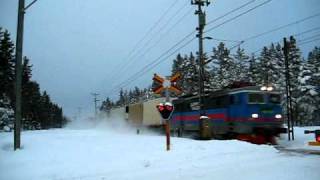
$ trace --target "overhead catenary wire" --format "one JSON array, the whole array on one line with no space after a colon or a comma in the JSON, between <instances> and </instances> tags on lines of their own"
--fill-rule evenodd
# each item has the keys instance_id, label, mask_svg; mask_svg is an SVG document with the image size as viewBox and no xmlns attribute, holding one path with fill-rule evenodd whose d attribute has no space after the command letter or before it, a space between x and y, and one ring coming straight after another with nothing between
<instances>
[{"instance_id":1,"label":"overhead catenary wire","mask_svg":"<svg viewBox=\"0 0 320 180\"><path fill-rule=\"evenodd\" d=\"M257 0L252 0L248 2L228 12L212 20L205 24L207 25L211 24L219 20L220 19L221 19L241 9L256 1Z\"/></svg>"},{"instance_id":2,"label":"overhead catenary wire","mask_svg":"<svg viewBox=\"0 0 320 180\"><path fill-rule=\"evenodd\" d=\"M244 39L245 43L246 42L250 40L258 38L265 35L282 29L299 23L306 21L315 17L320 16L320 13L315 13L317 14L312 15L296 21L280 26L264 32Z\"/></svg>"},{"instance_id":3,"label":"overhead catenary wire","mask_svg":"<svg viewBox=\"0 0 320 180\"><path fill-rule=\"evenodd\" d=\"M248 13L253 10L266 4L273 0L268 0L246 11L245 12L238 15L232 18L225 21L221 24L218 24L220 25L213 27L216 28L222 26L222 25L232 21L233 20L243 15ZM220 19L224 17L232 12L236 12L235 11L240 9L251 3L247 3L243 5L232 10L228 12L224 15L223 15L218 18L217 18L209 22L211 23ZM130 78L125 81L124 81L110 91L109 93L116 89L118 89L124 85L122 84L131 83L136 79L134 78L132 79ZM194 30L186 36L176 44L173 47L180 44L181 43L191 35L197 31L195 30ZM166 54L169 53L172 48L170 48L170 49L160 56L161 57ZM148 66L150 66L154 67L153 65L155 61L153 61L153 62L147 65ZM162 62L157 62L156 65L160 64ZM195 39L194 37L193 41ZM254 2L253 0L252 2ZM158 57L157 59L159 59ZM145 67L147 68L149 67Z\"/></svg>"},{"instance_id":4,"label":"overhead catenary wire","mask_svg":"<svg viewBox=\"0 0 320 180\"><path fill-rule=\"evenodd\" d=\"M308 41L318 37L320 36L320 34L317 34L312 36L299 40L298 42L304 43L302 42L307 41Z\"/></svg>"},{"instance_id":5,"label":"overhead catenary wire","mask_svg":"<svg viewBox=\"0 0 320 180\"><path fill-rule=\"evenodd\" d=\"M299 43L299 45L303 45L308 44L313 42L320 41L320 38L317 38L312 40Z\"/></svg>"},{"instance_id":6,"label":"overhead catenary wire","mask_svg":"<svg viewBox=\"0 0 320 180\"><path fill-rule=\"evenodd\" d=\"M320 26L316 27L300 32L295 34L290 35L292 36L297 37L307 34L308 34L315 31L320 29ZM251 54L255 54L260 51L261 51L261 48L260 48L256 50L251 53ZM282 43L282 40L276 42L272 42L275 44L280 43ZM299 42L306 40L307 40L306 38L304 39L299 40ZM318 35L315 36L317 36L320 35L319 33ZM314 37L310 37L308 38L312 38ZM300 43L299 45L301 45Z\"/></svg>"},{"instance_id":7,"label":"overhead catenary wire","mask_svg":"<svg viewBox=\"0 0 320 180\"><path fill-rule=\"evenodd\" d=\"M308 33L315 31L320 29L320 26L317 27L313 28L312 28L302 32L295 34L292 35L294 36L298 36Z\"/></svg>"},{"instance_id":8,"label":"overhead catenary wire","mask_svg":"<svg viewBox=\"0 0 320 180\"><path fill-rule=\"evenodd\" d=\"M194 37L172 52L165 57L157 58L157 61L154 61L146 66L136 73L126 80L122 82L117 86L108 92L109 95L114 91L127 86L129 85L140 77L145 73L151 70L155 67L157 66L165 60L169 58L169 57L173 55L186 46L196 39L196 37Z\"/></svg>"},{"instance_id":9,"label":"overhead catenary wire","mask_svg":"<svg viewBox=\"0 0 320 180\"><path fill-rule=\"evenodd\" d=\"M203 33L207 33L223 25L236 19L256 9L272 1L273 0L266 0L268 1L264 1L264 2L257 5L252 8L251 8L248 10L239 14L239 15L233 17L217 25L210 28Z\"/></svg>"},{"instance_id":10,"label":"overhead catenary wire","mask_svg":"<svg viewBox=\"0 0 320 180\"><path fill-rule=\"evenodd\" d=\"M135 61L132 61L135 59L139 57L141 58L142 57L148 53L162 41L164 36L170 33L171 30L179 24L182 20L182 19L186 18L190 10L183 14L183 16L176 21L173 25L168 28L164 33L159 33L164 29L165 29L176 16L183 10L185 6L184 6L178 10L170 19L169 21L158 30L156 34L160 34L160 35L157 41L150 46L148 46L153 38L151 38L142 46L144 47L148 47L143 51L136 52L135 55L130 58L131 61L126 64L119 70L119 67L117 71L120 74L127 71ZM110 78L113 79L115 78Z\"/></svg>"},{"instance_id":11,"label":"overhead catenary wire","mask_svg":"<svg viewBox=\"0 0 320 180\"><path fill-rule=\"evenodd\" d=\"M138 48L141 44L160 23L164 18L170 11L178 2L180 0L175 0L174 2L170 4L170 5L160 17L154 24L154 25L149 28L149 29L139 41L134 45L132 50L126 55L124 59L128 59L129 58L136 52ZM121 61L116 67L110 74L114 74L119 68L125 64L125 61Z\"/></svg>"},{"instance_id":12,"label":"overhead catenary wire","mask_svg":"<svg viewBox=\"0 0 320 180\"><path fill-rule=\"evenodd\" d=\"M227 16L228 15L229 15L243 8L256 1L257 0L252 0L236 8L231 10L224 14L208 22L207 24L210 24L215 22ZM221 40L229 42L238 42L240 41L230 40L220 39L216 38L212 38L212 39L217 40ZM177 24L180 22L178 20L172 27L172 28ZM186 18L186 16L188 12L187 13L183 15L181 19L183 19L185 16ZM146 52L142 54L142 56L146 54L149 51L146 51ZM131 66L126 66L129 67ZM150 47L149 49L151 49Z\"/></svg>"}]
</instances>

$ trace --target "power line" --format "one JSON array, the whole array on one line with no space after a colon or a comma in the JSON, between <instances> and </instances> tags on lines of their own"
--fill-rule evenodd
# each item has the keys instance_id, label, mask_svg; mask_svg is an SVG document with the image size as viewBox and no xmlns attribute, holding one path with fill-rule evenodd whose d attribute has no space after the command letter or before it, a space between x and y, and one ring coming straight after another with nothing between
<instances>
[{"instance_id":1,"label":"power line","mask_svg":"<svg viewBox=\"0 0 320 180\"><path fill-rule=\"evenodd\" d=\"M255 6L252 8L242 13L240 13L240 14L229 19L211 28L210 28L206 31L204 32L206 33L211 31L223 25L236 19L256 9L272 1L273 0L266 0L268 1L263 1L265 2L258 4L260 5Z\"/></svg>"},{"instance_id":2,"label":"power line","mask_svg":"<svg viewBox=\"0 0 320 180\"><path fill-rule=\"evenodd\" d=\"M320 36L320 34L317 34L312 36L299 40L298 42L304 43L302 42L307 41L308 41L313 39L319 36Z\"/></svg>"},{"instance_id":3,"label":"power line","mask_svg":"<svg viewBox=\"0 0 320 180\"><path fill-rule=\"evenodd\" d=\"M320 38L318 38L308 41L303 42L298 45L300 45L309 44L307 43L315 42L320 40Z\"/></svg>"},{"instance_id":4,"label":"power line","mask_svg":"<svg viewBox=\"0 0 320 180\"><path fill-rule=\"evenodd\" d=\"M157 35L158 34L169 25L172 20L185 8L187 4L184 4L177 12L173 14L165 24L159 28L157 32L153 33ZM151 36L151 38L143 44L143 47L145 47L149 45L152 40L153 40L154 36ZM138 52L139 54L139 51ZM133 60L133 57L132 58Z\"/></svg>"},{"instance_id":5,"label":"power line","mask_svg":"<svg viewBox=\"0 0 320 180\"><path fill-rule=\"evenodd\" d=\"M117 86L108 92L108 94L111 94L113 91L118 89L122 87L122 88L127 86L136 80L142 75L147 72L151 70L155 67L159 65L159 64L163 62L162 60L164 60L168 58L176 53L181 49L188 45L189 44L194 40L197 38L195 37L194 37L178 48L174 51L170 53L170 54L163 58L161 57L171 51L167 51L167 52L163 54L155 60L144 67L139 71L130 77L126 80L122 82ZM178 44L180 44L181 40L180 42L175 45L171 48L168 50L170 50L176 46Z\"/></svg>"},{"instance_id":6,"label":"power line","mask_svg":"<svg viewBox=\"0 0 320 180\"><path fill-rule=\"evenodd\" d=\"M164 32L166 33L161 34L159 39L153 45L148 47L144 52L140 53L142 51L137 51L129 60L131 59L131 61L124 65L118 73L120 73L124 72L129 69L134 62L133 60L137 58L139 54L139 57L142 57L151 51L154 47L160 43L163 38L162 38L164 35L169 33L175 26L180 23L182 19L186 17L186 16L189 11L183 15L183 16L166 31ZM167 23L162 26L156 33L157 34L159 33L168 26L173 19L183 10L185 6L182 6L170 19ZM147 47L153 39L153 37L151 37L143 46L143 47ZM115 79L113 78L117 75L115 74L111 79Z\"/></svg>"},{"instance_id":7,"label":"power line","mask_svg":"<svg viewBox=\"0 0 320 180\"><path fill-rule=\"evenodd\" d=\"M316 30L320 29L320 26L314 28L301 32L302 33L293 34L293 36L298 36L308 33L312 32Z\"/></svg>"},{"instance_id":8,"label":"power line","mask_svg":"<svg viewBox=\"0 0 320 180\"><path fill-rule=\"evenodd\" d=\"M147 32L134 46L133 48L128 54L125 59L127 59L132 56L135 51L136 53L136 51L140 45L150 34L160 23L162 20L176 4L179 0L175 0L166 10L155 23ZM125 62L126 61L121 61L124 63L119 63L118 66L109 74L112 74L118 70Z\"/></svg>"},{"instance_id":9,"label":"power line","mask_svg":"<svg viewBox=\"0 0 320 180\"><path fill-rule=\"evenodd\" d=\"M214 19L214 20L209 21L207 24L210 24L216 21L225 17L230 14L239 10L256 1L257 0L252 0L248 2L234 9L233 9L230 11L221 16L218 16L220 17ZM270 1L272 0L270 0L268 1L263 3L257 6L261 6ZM229 41L238 42L240 41L226 40L224 41ZM182 17L184 17L188 14L186 14ZM191 32L190 34L194 32L196 31ZM142 54L144 55L147 53ZM175 23L176 24L179 22ZM217 38L216 40L218 40ZM221 40L220 38L219 40ZM129 65L128 67L130 67Z\"/></svg>"},{"instance_id":10,"label":"power line","mask_svg":"<svg viewBox=\"0 0 320 180\"><path fill-rule=\"evenodd\" d=\"M193 31L187 35L181 40L168 50L155 60L143 68L153 67L151 68L156 67L152 65L164 55L170 52L170 50L181 43L194 33L197 31L195 30ZM261 6L273 0L268 0L250 9L245 12L226 21L219 25L212 28L210 29L216 28L239 17ZM223 15L213 20L207 24L212 23L230 14L246 6L255 1L251 1L247 3L230 11ZM132 81L136 79L136 77L132 78L130 78L124 81L110 91L108 94L114 90L119 88L120 87L124 85L122 84L127 84L134 82ZM138 71L137 73L132 76L135 76L140 75L140 74ZM156 65L160 64L162 62L157 62ZM193 41L195 39L193 39L189 41ZM144 71L142 71L139 72L143 72ZM208 32L207 30L206 32Z\"/></svg>"},{"instance_id":11,"label":"power line","mask_svg":"<svg viewBox=\"0 0 320 180\"><path fill-rule=\"evenodd\" d=\"M242 41L235 40L225 39L213 38L211 37L212 40L221 41L219 42L223 41L221 42L228 42L239 43Z\"/></svg>"},{"instance_id":12,"label":"power line","mask_svg":"<svg viewBox=\"0 0 320 180\"><path fill-rule=\"evenodd\" d=\"M248 2L228 12L223 15L220 16L208 22L206 25L212 24L212 23L217 21L218 20L223 18L229 15L229 14L233 14L232 13L237 11L243 8L256 1L257 0L252 0Z\"/></svg>"},{"instance_id":13,"label":"power line","mask_svg":"<svg viewBox=\"0 0 320 180\"><path fill-rule=\"evenodd\" d=\"M232 14L232 13L237 11L252 3L256 1L257 0L252 0L248 2L234 9L233 9L230 11L221 16L218 16L220 17L214 19L214 20L209 21L207 24L210 24L216 21L225 17L230 14ZM229 40L223 39L213 38L211 39L218 40L233 42L240 42L242 41ZM184 17L188 14L186 14L182 17ZM143 55L142 56L146 54L147 53L143 53ZM196 31L191 32L190 34L194 32ZM262 6L264 4L263 2ZM176 24L179 22L175 23ZM268 0L270 1L272 0ZM128 67L130 67L129 65Z\"/></svg>"},{"instance_id":14,"label":"power line","mask_svg":"<svg viewBox=\"0 0 320 180\"><path fill-rule=\"evenodd\" d=\"M265 35L279 30L293 25L303 22L312 18L316 17L320 15L320 13L318 13L307 17L294 22L288 23L290 24L283 25L273 29L267 31L253 36L249 37L245 39L244 40L244 41L248 41Z\"/></svg>"},{"instance_id":15,"label":"power line","mask_svg":"<svg viewBox=\"0 0 320 180\"><path fill-rule=\"evenodd\" d=\"M319 27L312 28L299 33L293 34L290 36L298 37L303 35L306 34L313 32L319 29L320 29L320 25ZM255 51L251 53L255 54L260 51L262 50L260 48ZM283 42L281 41L276 41L278 42L272 42L275 44ZM299 42L307 40L308 39L307 38L301 40ZM309 39L314 37L312 36L313 37L309 37L308 40ZM320 34L315 35L318 36L320 35Z\"/></svg>"},{"instance_id":16,"label":"power line","mask_svg":"<svg viewBox=\"0 0 320 180\"><path fill-rule=\"evenodd\" d=\"M221 16L220 16L217 18L208 22L207 24L210 24L216 21L225 17L230 14L239 10L256 1L257 0L252 0L248 2L234 9L233 9L230 11ZM269 0L253 8L252 10L263 5L270 1L271 1L273 0ZM227 40L223 40L226 41L239 42L241 41ZM211 38L217 40L221 40L223 39ZM194 32L196 31L191 32L190 34ZM251 10L247 11L250 12ZM147 53L142 54L144 55Z\"/></svg>"}]
</instances>

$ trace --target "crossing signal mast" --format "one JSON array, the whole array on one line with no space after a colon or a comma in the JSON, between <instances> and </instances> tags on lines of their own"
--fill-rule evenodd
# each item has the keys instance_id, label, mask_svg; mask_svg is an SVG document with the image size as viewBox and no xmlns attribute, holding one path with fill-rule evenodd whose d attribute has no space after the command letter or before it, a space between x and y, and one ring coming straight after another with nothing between
<instances>
[{"instance_id":1,"label":"crossing signal mast","mask_svg":"<svg viewBox=\"0 0 320 180\"><path fill-rule=\"evenodd\" d=\"M153 87L152 89L155 94L160 94L164 91L166 95L166 101L163 103L158 104L156 107L165 123L166 141L166 148L168 152L170 149L170 127L169 120L172 113L175 107L171 104L169 95L169 91L179 94L183 91L177 86L177 82L180 78L181 77L180 73L178 73L173 76L167 78L163 78L156 74L154 74L153 81ZM170 81L170 86L164 86L165 81Z\"/></svg>"}]
</instances>

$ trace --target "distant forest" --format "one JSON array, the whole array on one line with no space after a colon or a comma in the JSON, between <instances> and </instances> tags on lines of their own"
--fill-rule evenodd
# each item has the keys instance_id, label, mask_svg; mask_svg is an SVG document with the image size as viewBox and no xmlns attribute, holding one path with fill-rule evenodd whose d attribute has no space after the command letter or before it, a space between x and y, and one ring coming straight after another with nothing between
<instances>
[{"instance_id":1,"label":"distant forest","mask_svg":"<svg viewBox=\"0 0 320 180\"><path fill-rule=\"evenodd\" d=\"M37 129L60 128L66 123L67 119L63 116L63 112L61 107L51 101L49 94L45 91L41 92L39 84L35 81L31 80L32 74L32 65L30 65L30 59L23 57L22 88L22 128L28 130ZM0 130L10 131L13 127L14 116L15 98L15 55L14 57L15 47L11 39L8 31L3 29L0 26L0 80L1 84L0 89Z\"/></svg>"},{"instance_id":2,"label":"distant forest","mask_svg":"<svg viewBox=\"0 0 320 180\"><path fill-rule=\"evenodd\" d=\"M284 55L282 50L283 46L279 43L275 44L273 43L262 48L259 55L253 54L246 54L245 49L239 47L233 55L223 42L220 42L217 47L213 47L211 53L205 54L205 59L212 61L206 65L204 74L205 84L205 91L212 91L224 88L234 81L243 81L250 82L257 85L271 85L283 93L283 100L282 104L286 112L285 95L285 72ZM320 51L319 47L314 47L308 55L307 59L303 58L302 54L294 37L289 38L289 67L293 105L294 121L299 125L311 125L315 120L320 119ZM191 94L197 94L198 90L198 57L191 52L188 56L179 54L173 59L172 70L172 75L178 72L183 76L178 84L183 90L182 95ZM141 90L137 86L132 90L125 90L121 89L119 93L119 99L114 102L108 97L102 103L100 110L107 111L112 108L147 99L154 98L154 94L150 91L150 87Z\"/></svg>"}]
</instances>

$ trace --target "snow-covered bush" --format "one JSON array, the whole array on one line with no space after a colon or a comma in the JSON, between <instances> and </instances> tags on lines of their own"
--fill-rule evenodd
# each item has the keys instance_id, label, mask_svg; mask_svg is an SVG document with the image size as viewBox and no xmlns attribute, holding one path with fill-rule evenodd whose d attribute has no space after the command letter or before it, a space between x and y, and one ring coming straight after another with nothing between
<instances>
[{"instance_id":1,"label":"snow-covered bush","mask_svg":"<svg viewBox=\"0 0 320 180\"><path fill-rule=\"evenodd\" d=\"M9 104L11 103L6 99L8 98L3 98L5 99L0 99L0 131L4 131L8 132L12 130L13 130L14 126L14 113L13 109L12 109Z\"/></svg>"}]
</instances>

